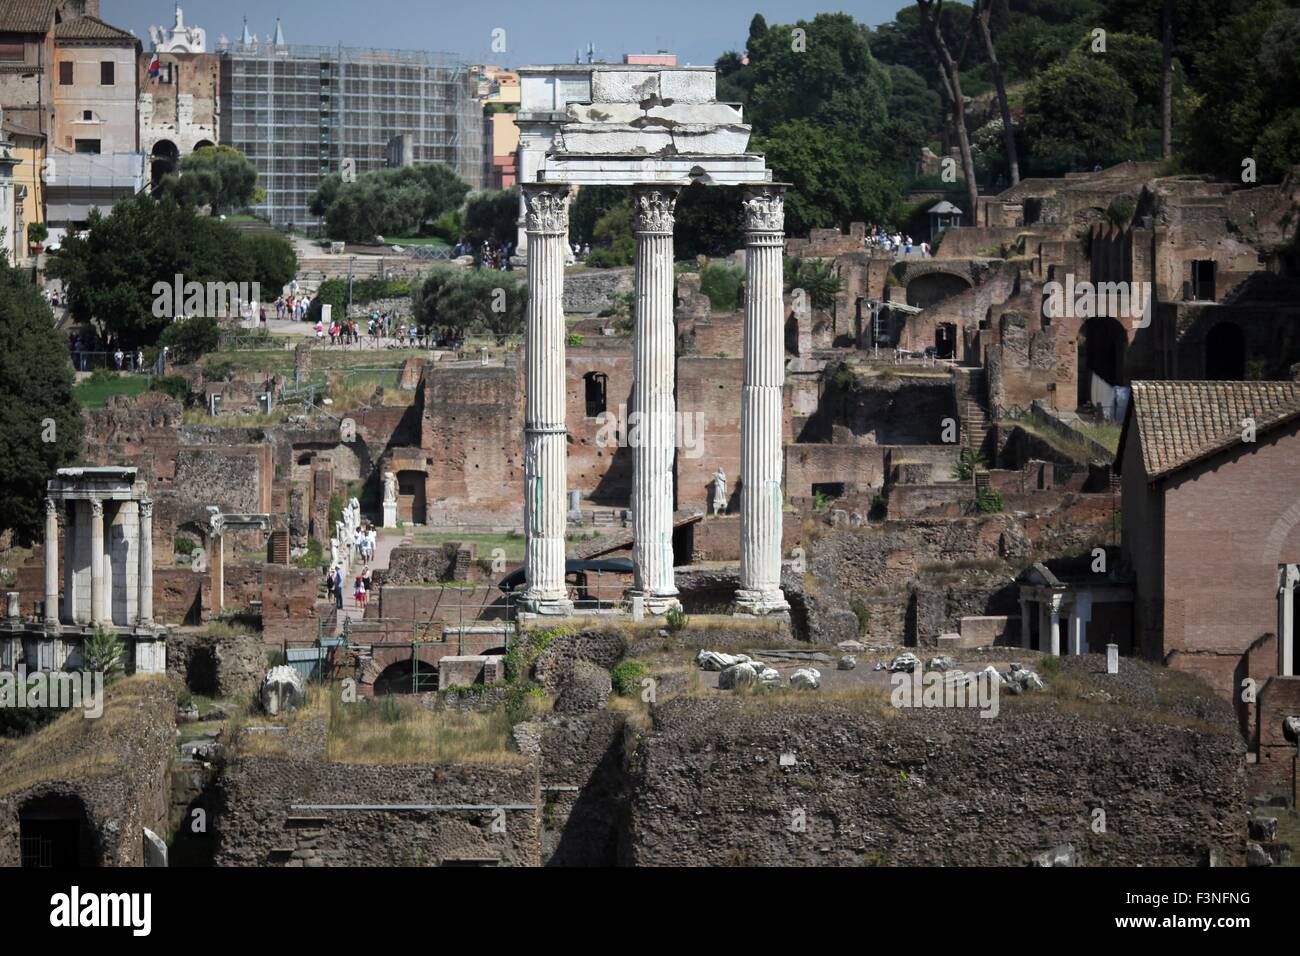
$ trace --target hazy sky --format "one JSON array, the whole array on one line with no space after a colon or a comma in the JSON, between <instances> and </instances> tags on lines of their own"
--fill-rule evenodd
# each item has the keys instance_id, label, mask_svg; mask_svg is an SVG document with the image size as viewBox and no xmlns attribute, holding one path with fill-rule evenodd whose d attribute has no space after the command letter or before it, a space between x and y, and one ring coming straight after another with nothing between
<instances>
[{"instance_id":1,"label":"hazy sky","mask_svg":"<svg viewBox=\"0 0 1300 956\"><path fill-rule=\"evenodd\" d=\"M498 0L491 2L432 0L191 0L182 4L187 24L205 28L210 49L215 49L220 34L237 41L245 15L258 37L272 35L279 16L288 43L385 47L455 52L474 62L494 62L509 66L573 61L576 50L594 43L598 59L618 62L624 52L653 52L662 48L678 54L681 63L711 64L722 51L743 48L752 14L761 11L769 23L787 23L823 12L847 12L871 27L888 20L911 0L610 0ZM163 0L101 0L101 16L110 23L134 31L148 49L148 26L172 24L174 3ZM506 53L491 52L493 29L505 30Z\"/></svg>"}]
</instances>

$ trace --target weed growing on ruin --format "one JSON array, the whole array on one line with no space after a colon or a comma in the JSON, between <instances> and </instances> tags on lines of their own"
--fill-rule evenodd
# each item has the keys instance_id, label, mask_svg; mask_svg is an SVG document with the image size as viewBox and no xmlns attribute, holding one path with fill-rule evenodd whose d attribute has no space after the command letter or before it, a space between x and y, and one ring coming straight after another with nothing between
<instances>
[{"instance_id":1,"label":"weed growing on ruin","mask_svg":"<svg viewBox=\"0 0 1300 956\"><path fill-rule=\"evenodd\" d=\"M671 608L666 615L666 622L667 628L671 633L675 633L679 632L689 625L690 620L687 614L680 608Z\"/></svg>"},{"instance_id":2,"label":"weed growing on ruin","mask_svg":"<svg viewBox=\"0 0 1300 956\"><path fill-rule=\"evenodd\" d=\"M858 625L858 635L861 636L867 633L870 622L870 614L869 610L861 600L855 597L850 601L850 608L857 619Z\"/></svg>"},{"instance_id":3,"label":"weed growing on ruin","mask_svg":"<svg viewBox=\"0 0 1300 956\"><path fill-rule=\"evenodd\" d=\"M1005 506L1000 492L990 488L981 489L976 498L976 506L981 513L1000 513Z\"/></svg>"},{"instance_id":4,"label":"weed growing on ruin","mask_svg":"<svg viewBox=\"0 0 1300 956\"><path fill-rule=\"evenodd\" d=\"M965 448L960 451L958 460L953 469L953 477L962 481L968 481L972 479L976 471L987 469L987 461L980 455L970 449Z\"/></svg>"},{"instance_id":5,"label":"weed growing on ruin","mask_svg":"<svg viewBox=\"0 0 1300 956\"><path fill-rule=\"evenodd\" d=\"M613 690L621 696L629 696L638 693L641 688L641 678L649 672L649 667L643 662L633 659L628 659L615 664L610 673Z\"/></svg>"}]
</instances>

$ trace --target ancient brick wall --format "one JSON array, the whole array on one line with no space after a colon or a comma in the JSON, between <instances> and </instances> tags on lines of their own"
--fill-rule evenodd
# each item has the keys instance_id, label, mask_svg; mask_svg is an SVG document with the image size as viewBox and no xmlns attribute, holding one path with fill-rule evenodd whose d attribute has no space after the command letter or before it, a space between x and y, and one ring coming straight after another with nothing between
<instances>
[{"instance_id":1,"label":"ancient brick wall","mask_svg":"<svg viewBox=\"0 0 1300 956\"><path fill-rule=\"evenodd\" d=\"M183 447L176 454L176 475L173 486L179 506L201 509L214 504L227 513L266 513L271 510L272 458L270 445L248 446L207 445Z\"/></svg>"},{"instance_id":2,"label":"ancient brick wall","mask_svg":"<svg viewBox=\"0 0 1300 956\"><path fill-rule=\"evenodd\" d=\"M316 603L321 577L317 571L269 564L262 569L261 608L264 640L270 644L281 644L286 641L311 641L316 639L318 630Z\"/></svg>"},{"instance_id":3,"label":"ancient brick wall","mask_svg":"<svg viewBox=\"0 0 1300 956\"><path fill-rule=\"evenodd\" d=\"M687 443L685 428L690 428L689 440L692 447L679 447L677 453L677 508L711 511L713 475L720 466L726 473L730 492L736 491L741 472L740 449L740 426L743 361L739 359L723 359L701 356L681 356L677 363L677 408L683 420L679 446ZM787 394L784 403L786 418L784 432L789 437L789 403ZM733 494L733 500L738 507L738 496Z\"/></svg>"}]
</instances>

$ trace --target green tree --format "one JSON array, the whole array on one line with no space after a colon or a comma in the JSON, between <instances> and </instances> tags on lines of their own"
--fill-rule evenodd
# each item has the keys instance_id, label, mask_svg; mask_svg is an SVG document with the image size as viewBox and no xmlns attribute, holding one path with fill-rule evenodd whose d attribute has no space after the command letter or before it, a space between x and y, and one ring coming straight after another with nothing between
<instances>
[{"instance_id":1,"label":"green tree","mask_svg":"<svg viewBox=\"0 0 1300 956\"><path fill-rule=\"evenodd\" d=\"M171 195L182 205L197 206L210 205L213 216L233 212L262 201L264 196L258 185L258 174L256 168L241 151L227 145L201 147L182 159L179 174L166 177L163 183L163 192Z\"/></svg>"},{"instance_id":2,"label":"green tree","mask_svg":"<svg viewBox=\"0 0 1300 956\"><path fill-rule=\"evenodd\" d=\"M463 215L463 233L472 243L479 244L486 241L496 244L513 243L517 237L517 224L519 216L519 195L516 189L479 192L471 195L465 203Z\"/></svg>"},{"instance_id":3,"label":"green tree","mask_svg":"<svg viewBox=\"0 0 1300 956\"><path fill-rule=\"evenodd\" d=\"M862 141L847 138L803 120L793 120L777 128L769 135L755 138L754 150L764 152L776 179L793 184L785 199L786 233L799 236L814 227L846 226L856 219L885 220L893 208L899 193L899 181L882 170L879 155Z\"/></svg>"},{"instance_id":4,"label":"green tree","mask_svg":"<svg viewBox=\"0 0 1300 956\"><path fill-rule=\"evenodd\" d=\"M482 270L466 270L445 266L434 267L420 282L412 286L412 314L419 324L436 328L442 337L460 338L469 333L493 336L499 341L507 336L520 334L523 330L527 299L527 285L513 273Z\"/></svg>"},{"instance_id":5,"label":"green tree","mask_svg":"<svg viewBox=\"0 0 1300 956\"><path fill-rule=\"evenodd\" d=\"M76 321L92 324L108 339L129 349L154 344L175 315L188 309L174 301L173 286L177 274L185 283L251 283L257 279L254 264L238 232L226 223L197 214L192 207L179 205L168 195L157 201L142 195L117 202L107 217L92 209L87 237L66 237L58 256L52 259L48 274L64 281L69 290L69 310Z\"/></svg>"},{"instance_id":6,"label":"green tree","mask_svg":"<svg viewBox=\"0 0 1300 956\"><path fill-rule=\"evenodd\" d=\"M116 633L97 626L92 634L88 635L83 642L81 671L89 673L99 673L103 675L104 683L107 684L121 675L124 669L125 651L124 645Z\"/></svg>"},{"instance_id":7,"label":"green tree","mask_svg":"<svg viewBox=\"0 0 1300 956\"><path fill-rule=\"evenodd\" d=\"M45 486L58 468L72 463L79 451L84 427L72 392L73 373L63 335L57 331L48 305L27 276L0 261L0 339L6 344L0 355L0 402L6 410L0 428L0 528L11 529L20 543L35 540L44 525Z\"/></svg>"},{"instance_id":8,"label":"green tree","mask_svg":"<svg viewBox=\"0 0 1300 956\"><path fill-rule=\"evenodd\" d=\"M214 351L219 347L221 331L220 326L214 317L198 316L171 323L162 333L159 339L159 344L170 349L174 361L183 364L195 362L202 356Z\"/></svg>"},{"instance_id":9,"label":"green tree","mask_svg":"<svg viewBox=\"0 0 1300 956\"><path fill-rule=\"evenodd\" d=\"M298 269L298 260L292 244L282 236L268 235L249 235L242 238L243 246L252 263L254 278L260 285L263 298L272 298L279 295L287 284L296 276Z\"/></svg>"},{"instance_id":10,"label":"green tree","mask_svg":"<svg viewBox=\"0 0 1300 956\"><path fill-rule=\"evenodd\" d=\"M1116 70L1099 57L1075 51L1062 62L1048 68L1030 82L1025 94L1025 135L1030 156L1028 165L1039 174L1058 174L1073 170L1089 170L1097 165L1106 166L1129 158L1134 148L1133 118L1137 103L1136 96Z\"/></svg>"},{"instance_id":11,"label":"green tree","mask_svg":"<svg viewBox=\"0 0 1300 956\"><path fill-rule=\"evenodd\" d=\"M324 216L327 235L336 240L369 241L380 235L396 238L432 234L434 225L444 213L460 209L470 188L445 164L432 163L415 166L377 170L361 174L352 182L344 182L340 174L333 173L323 179L309 202L309 209L315 215Z\"/></svg>"}]
</instances>

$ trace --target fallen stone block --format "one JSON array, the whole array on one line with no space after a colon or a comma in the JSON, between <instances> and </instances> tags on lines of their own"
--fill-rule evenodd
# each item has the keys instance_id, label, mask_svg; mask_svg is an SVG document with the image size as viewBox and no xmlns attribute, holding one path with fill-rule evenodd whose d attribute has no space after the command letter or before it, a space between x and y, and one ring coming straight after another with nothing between
<instances>
[{"instance_id":1,"label":"fallen stone block","mask_svg":"<svg viewBox=\"0 0 1300 956\"><path fill-rule=\"evenodd\" d=\"M791 674L789 681L790 687L802 689L819 689L821 681L821 674L816 668L799 668Z\"/></svg>"}]
</instances>

